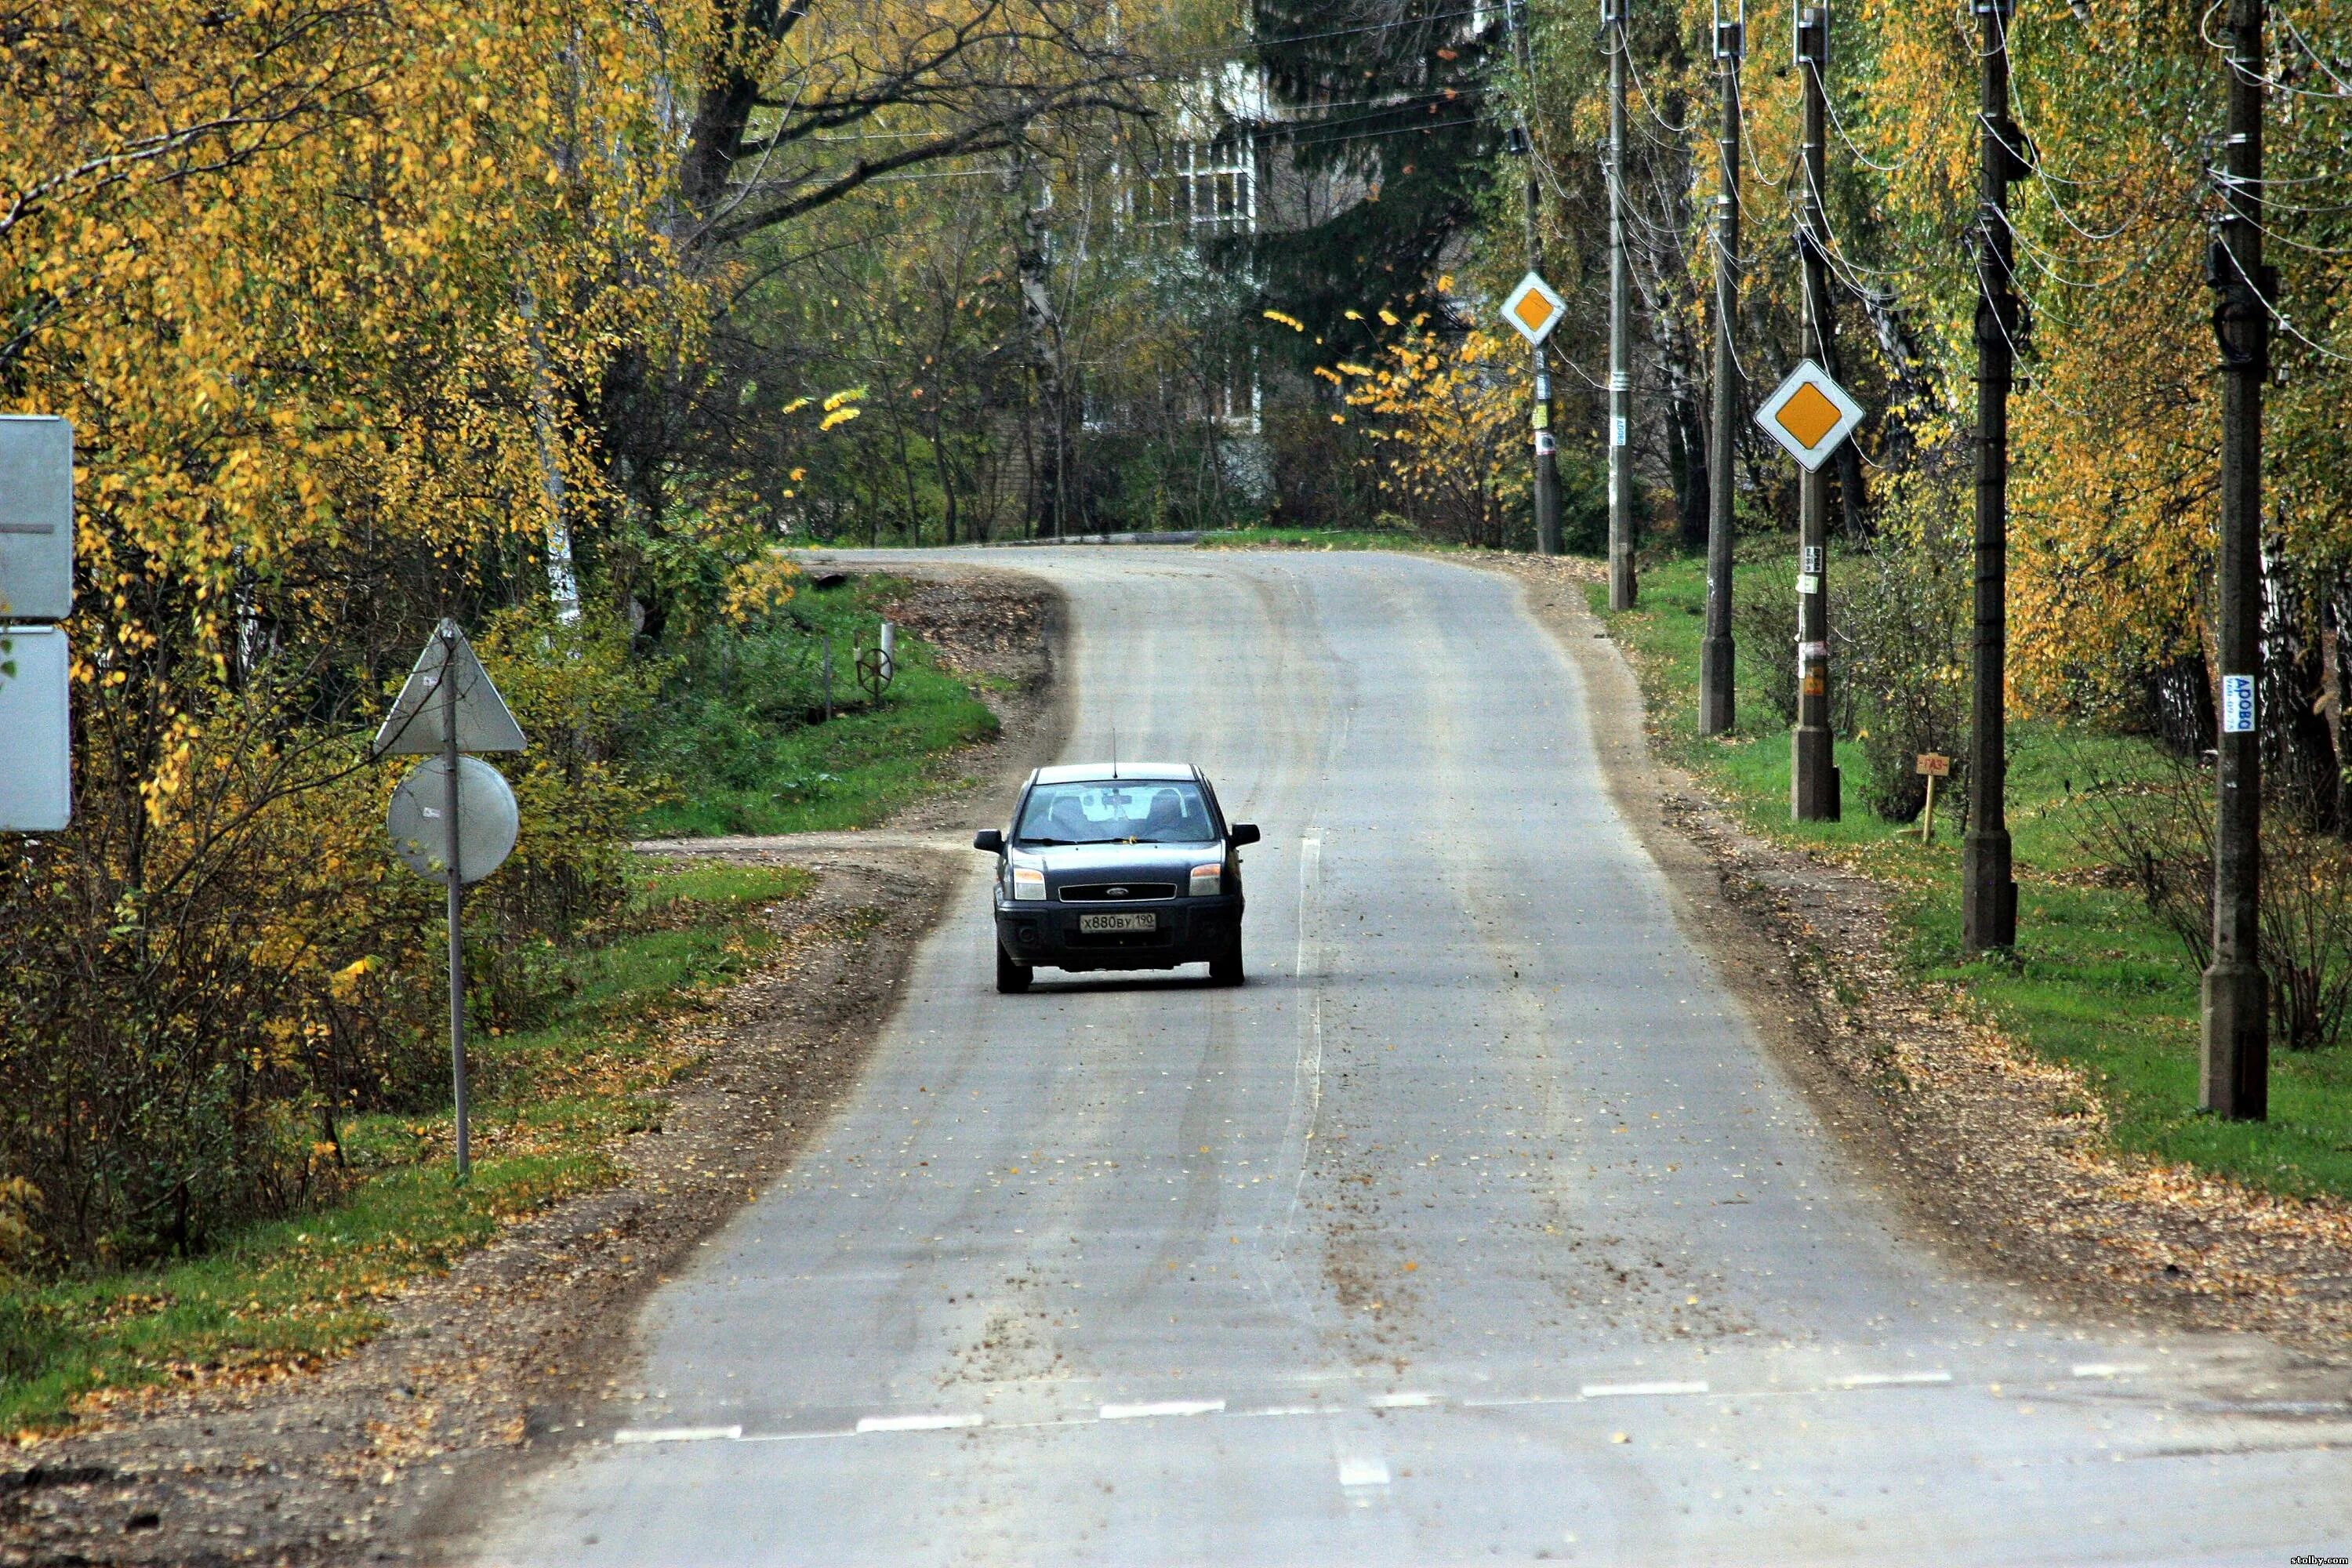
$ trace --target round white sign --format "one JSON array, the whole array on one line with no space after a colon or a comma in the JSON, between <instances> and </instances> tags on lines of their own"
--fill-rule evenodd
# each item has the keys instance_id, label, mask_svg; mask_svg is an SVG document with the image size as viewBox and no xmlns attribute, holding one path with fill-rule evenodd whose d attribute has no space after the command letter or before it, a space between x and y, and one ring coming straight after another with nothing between
<instances>
[{"instance_id":1,"label":"round white sign","mask_svg":"<svg viewBox=\"0 0 2352 1568\"><path fill-rule=\"evenodd\" d=\"M497 869L511 853L519 835L519 808L510 786L494 767L472 756L464 756L458 772L459 867L464 883L477 882ZM447 760L440 755L422 761L396 787L391 798L387 824L395 853L413 871L444 885L448 881Z\"/></svg>"}]
</instances>

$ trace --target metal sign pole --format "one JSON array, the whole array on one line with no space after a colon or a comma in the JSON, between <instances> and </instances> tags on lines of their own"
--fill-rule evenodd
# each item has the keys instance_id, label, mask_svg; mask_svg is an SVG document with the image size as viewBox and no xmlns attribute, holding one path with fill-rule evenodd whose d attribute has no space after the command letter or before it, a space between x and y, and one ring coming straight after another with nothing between
<instances>
[{"instance_id":1,"label":"metal sign pole","mask_svg":"<svg viewBox=\"0 0 2352 1568\"><path fill-rule=\"evenodd\" d=\"M455 1110L455 1173L460 1181L470 1174L461 922L463 889L459 810L461 757L458 742L457 692L458 663L454 623L449 623L442 637L445 656L441 676L441 693L446 741L446 773L445 805L447 820L446 906L449 1001L449 1034Z\"/></svg>"}]
</instances>

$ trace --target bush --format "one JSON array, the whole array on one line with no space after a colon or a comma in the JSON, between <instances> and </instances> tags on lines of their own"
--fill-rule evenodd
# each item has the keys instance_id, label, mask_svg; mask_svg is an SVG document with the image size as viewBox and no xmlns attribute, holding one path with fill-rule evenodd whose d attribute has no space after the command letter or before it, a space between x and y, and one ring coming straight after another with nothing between
<instances>
[{"instance_id":1,"label":"bush","mask_svg":"<svg viewBox=\"0 0 2352 1568\"><path fill-rule=\"evenodd\" d=\"M1796 608L1794 546L1776 542L1761 563L1744 574L1733 607L1736 642L1749 659L1754 690L1786 726L1793 726L1798 717L1798 675L1795 663L1798 620Z\"/></svg>"},{"instance_id":2,"label":"bush","mask_svg":"<svg viewBox=\"0 0 2352 1568\"><path fill-rule=\"evenodd\" d=\"M2339 1040L2352 1003L2352 846L2300 826L2290 810L2267 810L2262 827L2260 879L2262 894L2258 958L2267 980L2273 1035L2285 1048L2299 1050L2332 1046ZM2159 773L2135 781L2099 781L2086 795L2078 836L2084 849L2140 892L2152 915L2179 940L2189 964L2200 972L2211 963L2214 885L2212 828L2215 789L2210 772L2173 757Z\"/></svg>"},{"instance_id":3,"label":"bush","mask_svg":"<svg viewBox=\"0 0 2352 1568\"><path fill-rule=\"evenodd\" d=\"M1846 558L1834 584L1846 724L1861 742L1866 764L1863 798L1877 815L1887 821L1914 822L1924 805L1926 780L1916 772L1916 757L1924 752L1963 755L1969 746L1972 601L1972 518L1965 488L1920 476L1906 476L1888 495L1882 514L1882 531L1869 553ZM1955 811L1966 811L1966 778L1956 771L1945 798Z\"/></svg>"},{"instance_id":4,"label":"bush","mask_svg":"<svg viewBox=\"0 0 2352 1568\"><path fill-rule=\"evenodd\" d=\"M89 695L76 820L68 833L12 841L0 884L0 1178L28 1270L126 1262L197 1250L228 1226L296 1207L337 1188L343 1176L339 1123L352 1112L436 1102L446 1092L438 889L397 866L383 835L385 799L410 761L370 763L362 731L299 721L310 692L255 687L213 697L162 759L111 746L118 717L103 693ZM532 751L509 761L525 826L515 858L472 894L475 995L490 1020L532 1008L530 951L614 906L620 894L617 838L643 788L612 756L611 737L646 687L626 670L627 633L605 619L559 626L520 613L492 622L478 645L530 740Z\"/></svg>"},{"instance_id":5,"label":"bush","mask_svg":"<svg viewBox=\"0 0 2352 1568\"><path fill-rule=\"evenodd\" d=\"M1311 395L1301 394L1268 398L1264 417L1265 440L1275 489L1266 520L1270 525L1328 528L1358 526L1381 507L1377 488L1364 464L1364 443L1359 427L1332 423L1332 406Z\"/></svg>"}]
</instances>

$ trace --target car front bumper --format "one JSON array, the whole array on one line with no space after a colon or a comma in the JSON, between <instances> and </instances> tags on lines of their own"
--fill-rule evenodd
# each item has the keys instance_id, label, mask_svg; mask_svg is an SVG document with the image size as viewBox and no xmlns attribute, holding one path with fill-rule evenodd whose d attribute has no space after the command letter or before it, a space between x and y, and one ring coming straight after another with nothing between
<instances>
[{"instance_id":1,"label":"car front bumper","mask_svg":"<svg viewBox=\"0 0 2352 1568\"><path fill-rule=\"evenodd\" d=\"M1216 896L1158 900L1133 905L1076 905L1048 901L996 901L994 908L995 932L1002 949L1018 963L1072 971L1154 969L1212 960L1228 952L1244 916L1244 899L1239 893ZM1157 925L1150 932L1087 933L1078 929L1082 914L1152 912Z\"/></svg>"}]
</instances>

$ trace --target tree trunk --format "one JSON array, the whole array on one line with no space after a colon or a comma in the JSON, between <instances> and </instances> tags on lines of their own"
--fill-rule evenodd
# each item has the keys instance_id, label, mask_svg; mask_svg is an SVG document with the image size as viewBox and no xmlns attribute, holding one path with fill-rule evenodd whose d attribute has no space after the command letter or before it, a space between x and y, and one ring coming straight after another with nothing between
<instances>
[{"instance_id":1,"label":"tree trunk","mask_svg":"<svg viewBox=\"0 0 2352 1568\"><path fill-rule=\"evenodd\" d=\"M1039 184L1034 166L1024 157L1017 172L1022 228L1016 253L1016 268L1031 373L1036 385L1046 426L1039 444L1039 465L1034 487L1039 534L1062 536L1069 521L1070 437L1063 329L1050 292L1049 233L1039 200Z\"/></svg>"}]
</instances>

